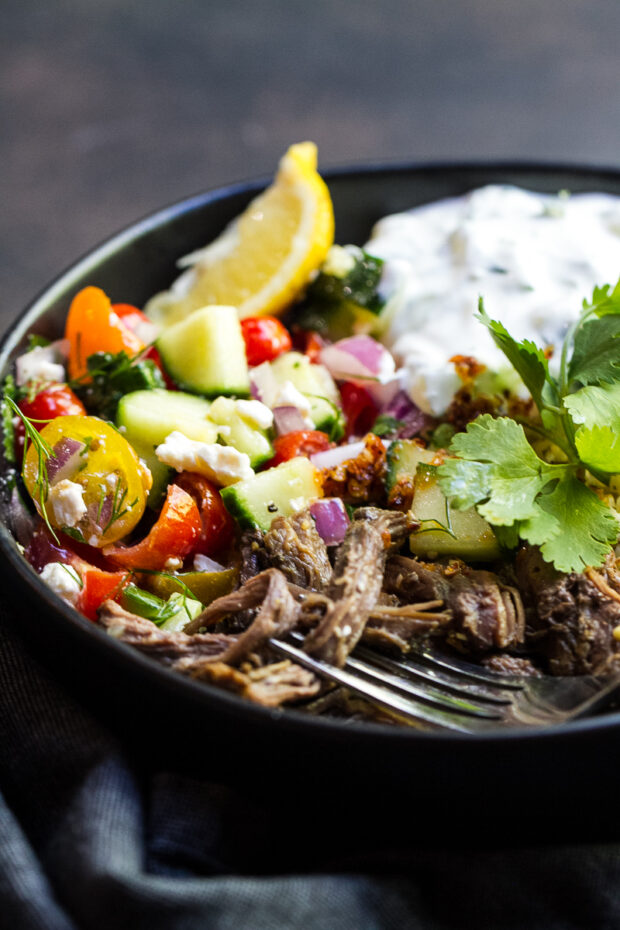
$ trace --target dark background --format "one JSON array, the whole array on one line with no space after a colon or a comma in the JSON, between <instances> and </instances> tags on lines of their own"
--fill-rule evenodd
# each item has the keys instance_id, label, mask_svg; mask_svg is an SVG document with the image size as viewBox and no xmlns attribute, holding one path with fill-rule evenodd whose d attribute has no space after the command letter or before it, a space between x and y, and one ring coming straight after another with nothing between
<instances>
[{"instance_id":1,"label":"dark background","mask_svg":"<svg viewBox=\"0 0 620 930\"><path fill-rule=\"evenodd\" d=\"M381 0L149 0L2 0L0 38L0 326L4 327L52 277L99 241L146 213L185 196L229 182L270 174L288 144L308 138L317 141L322 168L353 162L507 158L557 160L615 166L620 165L620 3L616 0Z\"/></svg>"}]
</instances>

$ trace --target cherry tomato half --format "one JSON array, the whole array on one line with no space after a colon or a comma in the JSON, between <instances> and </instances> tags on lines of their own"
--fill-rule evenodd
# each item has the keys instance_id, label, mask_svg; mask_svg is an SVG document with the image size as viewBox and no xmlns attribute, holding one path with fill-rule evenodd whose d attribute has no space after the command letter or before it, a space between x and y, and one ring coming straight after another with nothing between
<instances>
[{"instance_id":1,"label":"cherry tomato half","mask_svg":"<svg viewBox=\"0 0 620 930\"><path fill-rule=\"evenodd\" d=\"M75 296L71 304L66 322L65 335L69 342L68 370L72 379L87 377L87 358L97 352L108 352L114 354L124 350L129 356L136 355L145 348L145 344L121 319L113 309L109 298L101 289L94 287L86 287Z\"/></svg>"},{"instance_id":2,"label":"cherry tomato half","mask_svg":"<svg viewBox=\"0 0 620 930\"><path fill-rule=\"evenodd\" d=\"M175 483L193 497L198 507L202 523L202 529L194 551L211 557L222 554L232 543L235 535L235 523L225 506L217 487L206 478L201 475L191 472L181 472L175 479Z\"/></svg>"},{"instance_id":3,"label":"cherry tomato half","mask_svg":"<svg viewBox=\"0 0 620 930\"><path fill-rule=\"evenodd\" d=\"M183 559L193 551L202 531L202 523L198 509L193 497L175 484L168 486L167 495L158 519L146 537L134 546L126 547L121 546L109 547L104 550L104 555L114 563L124 568L155 570L164 570L169 559L174 558Z\"/></svg>"},{"instance_id":4,"label":"cherry tomato half","mask_svg":"<svg viewBox=\"0 0 620 930\"><path fill-rule=\"evenodd\" d=\"M46 464L47 484L39 472L39 454L31 443L24 459L23 474L25 483L38 511L42 515L41 491L43 487L43 503L47 517L54 527L91 545L101 547L123 537L137 524L145 509L146 493L151 484L151 475L144 467L131 446L117 430L97 417L87 416L58 416L40 431L41 437L55 452L57 466L65 453L67 440L74 440L83 444L82 450L69 457L60 475L50 477L53 459L48 456ZM76 493L75 484L82 490Z\"/></svg>"},{"instance_id":5,"label":"cherry tomato half","mask_svg":"<svg viewBox=\"0 0 620 930\"><path fill-rule=\"evenodd\" d=\"M247 362L252 368L266 361L271 361L284 352L289 351L292 345L291 338L286 328L277 318L269 316L261 317L247 317L241 320L242 333L245 343Z\"/></svg>"},{"instance_id":6,"label":"cherry tomato half","mask_svg":"<svg viewBox=\"0 0 620 930\"><path fill-rule=\"evenodd\" d=\"M344 382L340 387L342 406L347 422L347 438L354 436L363 436L370 430L378 415L378 408L367 389L360 385L350 382Z\"/></svg>"},{"instance_id":7,"label":"cherry tomato half","mask_svg":"<svg viewBox=\"0 0 620 930\"><path fill-rule=\"evenodd\" d=\"M272 467L299 456L308 457L315 453L329 449L332 445L327 434L321 431L311 430L299 430L286 434L275 439L274 444L275 456L267 465Z\"/></svg>"},{"instance_id":8,"label":"cherry tomato half","mask_svg":"<svg viewBox=\"0 0 620 930\"><path fill-rule=\"evenodd\" d=\"M105 600L118 600L123 589L131 579L131 573L122 571L109 572L83 562L75 566L82 582L82 586L77 603L77 609L90 620L96 620L98 609Z\"/></svg>"}]
</instances>

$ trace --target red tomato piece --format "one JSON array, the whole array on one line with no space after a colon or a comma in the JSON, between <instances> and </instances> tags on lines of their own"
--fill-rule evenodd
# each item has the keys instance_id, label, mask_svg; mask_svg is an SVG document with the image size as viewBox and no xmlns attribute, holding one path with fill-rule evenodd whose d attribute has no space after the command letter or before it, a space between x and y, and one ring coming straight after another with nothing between
<instances>
[{"instance_id":1,"label":"red tomato piece","mask_svg":"<svg viewBox=\"0 0 620 930\"><path fill-rule=\"evenodd\" d=\"M104 549L104 554L111 562L124 568L140 569L161 571L165 569L166 562L171 558L183 559L193 551L202 531L202 522L198 508L193 497L174 483L168 487L167 495L158 519L146 537L134 546L109 546Z\"/></svg>"},{"instance_id":2,"label":"red tomato piece","mask_svg":"<svg viewBox=\"0 0 620 930\"><path fill-rule=\"evenodd\" d=\"M190 472L182 472L175 478L175 483L192 496L198 506L202 523L202 529L194 551L212 557L217 555L228 549L234 540L235 530L235 523L225 506L217 487L206 478L201 475Z\"/></svg>"},{"instance_id":3,"label":"red tomato piece","mask_svg":"<svg viewBox=\"0 0 620 930\"><path fill-rule=\"evenodd\" d=\"M247 361L250 366L256 366L266 361L271 361L281 354L291 349L292 344L290 335L285 327L277 318L269 316L261 317L247 317L241 320L241 327L245 344Z\"/></svg>"},{"instance_id":4,"label":"red tomato piece","mask_svg":"<svg viewBox=\"0 0 620 930\"><path fill-rule=\"evenodd\" d=\"M347 439L351 436L363 436L369 432L378 415L378 408L367 389L360 385L350 382L344 382L340 387L342 406L347 422Z\"/></svg>"},{"instance_id":5,"label":"red tomato piece","mask_svg":"<svg viewBox=\"0 0 620 930\"><path fill-rule=\"evenodd\" d=\"M18 404L21 411L29 418L34 421L33 426L40 432L47 423L38 421L48 421L59 416L70 415L86 415L86 410L83 404L67 384L59 383L51 383L41 390L31 399L23 398ZM15 436L17 460L20 461L23 453L25 434L25 427L20 418L15 426Z\"/></svg>"},{"instance_id":6,"label":"red tomato piece","mask_svg":"<svg viewBox=\"0 0 620 930\"><path fill-rule=\"evenodd\" d=\"M78 610L90 620L96 620L98 609L105 600L118 600L123 589L130 581L131 573L123 571L109 572L80 561L80 563L75 566L82 580L82 588L76 605Z\"/></svg>"},{"instance_id":7,"label":"red tomato piece","mask_svg":"<svg viewBox=\"0 0 620 930\"><path fill-rule=\"evenodd\" d=\"M312 363L319 363L321 350L326 344L323 338L316 332L311 331L306 333L305 346L303 350L305 355L309 358Z\"/></svg>"},{"instance_id":8,"label":"red tomato piece","mask_svg":"<svg viewBox=\"0 0 620 930\"><path fill-rule=\"evenodd\" d=\"M274 443L275 457L268 463L268 467L272 467L299 456L308 457L317 452L324 451L332 446L327 434L321 431L311 430L299 430L286 434L275 439Z\"/></svg>"}]
</instances>

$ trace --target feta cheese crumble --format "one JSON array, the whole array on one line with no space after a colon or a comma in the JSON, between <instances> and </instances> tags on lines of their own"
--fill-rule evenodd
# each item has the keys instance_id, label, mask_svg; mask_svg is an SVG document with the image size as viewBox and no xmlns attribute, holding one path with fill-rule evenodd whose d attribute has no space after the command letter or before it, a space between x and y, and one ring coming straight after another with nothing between
<instances>
[{"instance_id":1,"label":"feta cheese crumble","mask_svg":"<svg viewBox=\"0 0 620 930\"><path fill-rule=\"evenodd\" d=\"M40 578L57 594L64 600L72 606L76 606L81 589L81 585L79 577L75 569L68 565L58 562L52 562L45 565L40 574Z\"/></svg>"},{"instance_id":2,"label":"feta cheese crumble","mask_svg":"<svg viewBox=\"0 0 620 930\"><path fill-rule=\"evenodd\" d=\"M44 382L64 382L66 378L65 369L63 365L57 362L57 349L53 346L38 346L16 359L16 383L21 386L31 381Z\"/></svg>"},{"instance_id":3,"label":"feta cheese crumble","mask_svg":"<svg viewBox=\"0 0 620 930\"><path fill-rule=\"evenodd\" d=\"M179 431L173 431L155 450L157 458L162 462L179 471L187 470L199 473L221 486L227 486L253 476L254 472L250 464L249 456L229 446L192 440Z\"/></svg>"},{"instance_id":4,"label":"feta cheese crumble","mask_svg":"<svg viewBox=\"0 0 620 930\"><path fill-rule=\"evenodd\" d=\"M50 488L47 501L54 517L54 521L58 526L75 527L87 512L87 507L83 497L84 491L82 486L68 479L63 479Z\"/></svg>"}]
</instances>

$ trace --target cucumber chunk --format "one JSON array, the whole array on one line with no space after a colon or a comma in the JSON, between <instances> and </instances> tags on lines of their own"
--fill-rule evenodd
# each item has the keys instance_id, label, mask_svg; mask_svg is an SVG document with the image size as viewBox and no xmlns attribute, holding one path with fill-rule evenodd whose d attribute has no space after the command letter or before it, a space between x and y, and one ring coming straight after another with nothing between
<instances>
[{"instance_id":1,"label":"cucumber chunk","mask_svg":"<svg viewBox=\"0 0 620 930\"><path fill-rule=\"evenodd\" d=\"M250 424L237 410L235 401L230 398L220 397L213 402L210 411L210 418L218 426L224 427L219 433L219 441L231 446L240 452L245 453L249 456L251 466L255 469L271 459L274 454L274 449L268 437L267 432Z\"/></svg>"},{"instance_id":2,"label":"cucumber chunk","mask_svg":"<svg viewBox=\"0 0 620 930\"><path fill-rule=\"evenodd\" d=\"M467 561L492 561L500 556L500 549L492 528L475 510L457 511L450 506L437 481L434 463L438 452L421 447L413 440L399 440L392 443L388 452L386 485L389 493L399 480L413 478L414 492L411 512L421 524L420 529L410 535L410 549L414 555L430 560L440 557L462 558Z\"/></svg>"},{"instance_id":3,"label":"cucumber chunk","mask_svg":"<svg viewBox=\"0 0 620 930\"><path fill-rule=\"evenodd\" d=\"M188 391L212 397L220 395L249 396L249 377L244 342L236 308L229 306L208 306L195 311L183 320L167 328L159 337L156 344L166 369L178 385Z\"/></svg>"},{"instance_id":4,"label":"cucumber chunk","mask_svg":"<svg viewBox=\"0 0 620 930\"><path fill-rule=\"evenodd\" d=\"M135 391L122 397L118 405L116 419L117 425L123 428L123 433L130 442L134 439L143 444L154 446L162 443L171 432L178 430L192 440L214 443L217 439L217 427L208 419L210 406L208 401L195 395L161 389Z\"/></svg>"},{"instance_id":5,"label":"cucumber chunk","mask_svg":"<svg viewBox=\"0 0 620 930\"><path fill-rule=\"evenodd\" d=\"M230 513L236 518L242 528L258 528L265 532L270 528L272 520L278 516L289 516L295 512L305 509L311 502L322 496L322 486L318 469L305 457L297 457L240 482L222 489L221 496Z\"/></svg>"}]
</instances>

